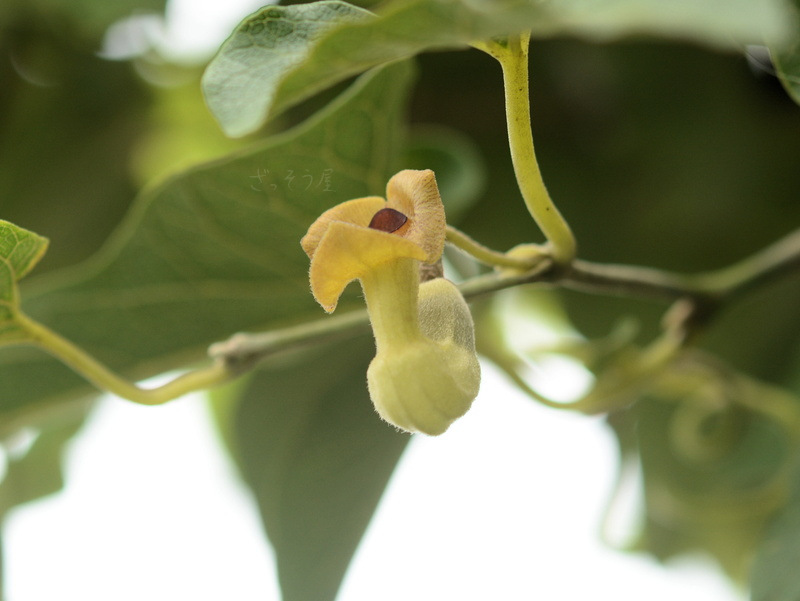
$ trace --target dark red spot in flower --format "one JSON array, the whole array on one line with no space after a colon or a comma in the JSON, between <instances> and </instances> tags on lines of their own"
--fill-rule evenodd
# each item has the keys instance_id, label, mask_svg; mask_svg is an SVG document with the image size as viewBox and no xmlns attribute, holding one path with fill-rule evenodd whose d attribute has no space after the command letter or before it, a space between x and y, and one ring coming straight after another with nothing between
<instances>
[{"instance_id":1,"label":"dark red spot in flower","mask_svg":"<svg viewBox=\"0 0 800 601\"><path fill-rule=\"evenodd\" d=\"M407 216L397 210L390 208L385 208L378 211L373 217L369 224L369 228L375 229L390 233L394 232L401 228L408 220Z\"/></svg>"}]
</instances>

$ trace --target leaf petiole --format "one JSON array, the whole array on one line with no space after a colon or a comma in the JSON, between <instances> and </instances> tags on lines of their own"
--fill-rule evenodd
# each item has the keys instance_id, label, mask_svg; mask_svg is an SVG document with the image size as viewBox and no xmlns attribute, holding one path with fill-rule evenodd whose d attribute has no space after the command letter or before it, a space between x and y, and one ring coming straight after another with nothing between
<instances>
[{"instance_id":1,"label":"leaf petiole","mask_svg":"<svg viewBox=\"0 0 800 601\"><path fill-rule=\"evenodd\" d=\"M561 265L569 264L576 256L577 246L573 233L551 199L543 181L535 153L532 135L530 114L528 57L529 33L511 37L502 43L495 41L474 43L473 46L488 53L500 62L503 74L508 134L511 157L518 185L524 201L531 215L551 245L551 257Z\"/></svg>"},{"instance_id":2,"label":"leaf petiole","mask_svg":"<svg viewBox=\"0 0 800 601\"><path fill-rule=\"evenodd\" d=\"M525 272L531 270L549 257L547 250L542 247L535 247L541 252L533 253L528 257L517 257L510 254L497 251L483 245L464 233L452 226L447 226L446 235L447 242L465 252L481 263L489 266L511 268Z\"/></svg>"},{"instance_id":3,"label":"leaf petiole","mask_svg":"<svg viewBox=\"0 0 800 601\"><path fill-rule=\"evenodd\" d=\"M142 405L160 405L189 393L213 387L229 381L239 375L228 368L224 362L217 361L208 367L185 373L162 385L151 389L143 389L119 376L73 343L41 324L18 311L15 316L15 322L28 336L26 343L39 347L70 367L102 390Z\"/></svg>"}]
</instances>

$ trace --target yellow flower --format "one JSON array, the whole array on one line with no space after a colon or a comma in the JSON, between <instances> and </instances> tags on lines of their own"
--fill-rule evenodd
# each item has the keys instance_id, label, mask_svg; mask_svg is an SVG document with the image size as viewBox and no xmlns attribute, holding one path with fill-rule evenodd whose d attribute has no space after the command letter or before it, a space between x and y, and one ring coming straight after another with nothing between
<instances>
[{"instance_id":1,"label":"yellow flower","mask_svg":"<svg viewBox=\"0 0 800 601\"><path fill-rule=\"evenodd\" d=\"M446 234L445 214L433 172L405 170L392 177L387 186L387 198L369 197L347 201L323 213L311 226L300 244L311 259L310 278L312 293L326 311L332 312L349 281L360 279L375 337L377 353L368 370L367 378L371 398L380 416L401 429L435 435L444 432L452 422L468 410L479 389L480 371L474 344L474 328L467 304L456 287L447 280L437 279L419 285L419 263L435 263L441 258Z\"/></svg>"},{"instance_id":2,"label":"yellow flower","mask_svg":"<svg viewBox=\"0 0 800 601\"><path fill-rule=\"evenodd\" d=\"M332 312L347 284L381 264L401 257L432 263L437 262L443 251L446 232L445 214L433 172L405 170L392 177L387 186L387 201L379 197L368 197L347 201L323 213L311 226L300 243L311 260L310 280L313 294L326 311Z\"/></svg>"}]
</instances>

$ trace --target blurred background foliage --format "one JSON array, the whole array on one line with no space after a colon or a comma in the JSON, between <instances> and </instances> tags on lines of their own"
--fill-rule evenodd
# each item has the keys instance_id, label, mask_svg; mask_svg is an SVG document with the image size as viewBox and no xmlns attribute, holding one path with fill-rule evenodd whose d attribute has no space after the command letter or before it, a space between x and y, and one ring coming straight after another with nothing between
<instances>
[{"instance_id":1,"label":"blurred background foliage","mask_svg":"<svg viewBox=\"0 0 800 601\"><path fill-rule=\"evenodd\" d=\"M576 234L582 258L694 272L726 266L796 229L800 221L796 179L800 142L800 112L756 48L724 53L690 45L641 37L602 45L576 39L534 40L531 50L531 96L537 152L548 189ZM153 48L122 61L99 56L107 28L124 16L164 10L159 0L98 1L14 0L0 6L0 217L51 238L51 249L37 272L56 272L93 254L130 208L139 189L190 165L249 145L302 119L343 89L344 85L291 111L262 132L234 142L223 137L201 100L199 81L203 65L172 65ZM286 599L331 598L406 439L373 418L361 382L370 351L367 337L360 337L340 359L349 364L340 369L313 355L273 362L244 384L221 392L215 399L222 429L260 503L268 535L277 549ZM649 512L637 544L661 558L700 547L716 556L731 574L744 580L773 506L759 512L758 503L722 524L709 517L738 498L742 490L784 466L787 441L769 419L739 410L725 416L737 444L717 460L695 465L676 454L668 430L681 403L649 394L610 418L624 458L642 463ZM500 70L494 60L476 50L425 54L417 58L418 74L408 110L409 137L401 162L410 167L434 167L458 227L489 246L502 250L540 238L519 197L507 149ZM769 399L775 385L800 393L800 278L795 274L730 306L696 339L697 346L760 383L753 394ZM0 495L4 509L59 488L58 455L90 406L84 403L41 423L40 445L28 452L27 480L9 468ZM590 340L607 336L623 316L638 323L638 345L656 336L665 305L637 299L602 297L560 290L557 296L574 326ZM656 512L658 487L711 499L699 485L722 474L734 482L709 513L667 519ZM361 470L312 490L336 453L372 457ZM319 549L329 569L310 592L303 568L309 546ZM276 490L332 505L278 506ZM297 423L297 436L266 436L264 427ZM341 493L358 485L366 500L351 515L352 499ZM326 419L349 425L338 437L324 438ZM773 581L769 560L757 562L759 582ZM797 503L792 501L783 518L797 532ZM337 387L324 386L329 371L349 374ZM485 300L475 316L491 316L494 304ZM327 514L328 521L310 525L302 516ZM339 407L337 416L321 414L314 407ZM328 528L341 515L349 515L336 532ZM296 414L280 409L288 398ZM7 425L1 429L8 441L14 433ZM787 531L772 529L772 541Z\"/></svg>"}]
</instances>

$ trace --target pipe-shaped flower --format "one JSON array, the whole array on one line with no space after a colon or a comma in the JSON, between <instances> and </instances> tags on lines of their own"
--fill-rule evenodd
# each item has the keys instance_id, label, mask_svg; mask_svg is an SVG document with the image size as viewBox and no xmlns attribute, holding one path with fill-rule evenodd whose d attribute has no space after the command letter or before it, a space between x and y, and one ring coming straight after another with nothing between
<instances>
[{"instance_id":1,"label":"pipe-shaped flower","mask_svg":"<svg viewBox=\"0 0 800 601\"><path fill-rule=\"evenodd\" d=\"M384 263L399 258L406 258L431 263L438 261L443 251L446 233L445 214L433 172L405 170L391 178L387 186L387 201L379 197L368 197L351 200L338 205L323 213L311 226L300 243L311 260L310 278L313 295L327 312L332 312L347 284Z\"/></svg>"},{"instance_id":2,"label":"pipe-shaped flower","mask_svg":"<svg viewBox=\"0 0 800 601\"><path fill-rule=\"evenodd\" d=\"M332 312L349 281L359 278L364 292L376 342L377 351L367 373L370 395L380 417L402 429L435 435L443 433L452 422L467 411L478 392L480 373L474 342L474 328L467 304L456 287L442 278L419 285L419 263L435 263L441 258L445 239L445 214L433 172L405 170L392 177L387 186L387 200L377 197L366 197L345 202L323 213L311 226L300 244L311 259L310 278L312 293L326 311Z\"/></svg>"}]
</instances>

